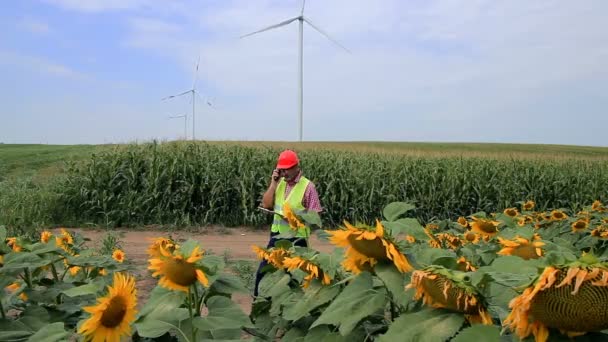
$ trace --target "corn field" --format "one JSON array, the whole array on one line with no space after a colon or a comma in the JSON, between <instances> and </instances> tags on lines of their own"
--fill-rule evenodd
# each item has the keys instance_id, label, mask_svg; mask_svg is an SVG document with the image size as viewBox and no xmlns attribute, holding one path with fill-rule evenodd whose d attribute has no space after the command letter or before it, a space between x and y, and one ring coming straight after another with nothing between
<instances>
[{"instance_id":1,"label":"corn field","mask_svg":"<svg viewBox=\"0 0 608 342\"><path fill-rule=\"evenodd\" d=\"M608 160L599 160L462 157L426 157L374 152L341 151L317 149L307 149L299 152L303 173L316 184L324 210L322 217L324 224L335 227L344 220L370 222L389 202L408 201L425 210L415 210L414 216L424 223L436 218L455 218L480 211L491 212L500 211L523 198L535 200L539 208L580 209L582 205L596 199L605 200L608 195ZM276 148L196 143L151 143L142 145L128 145L95 154L83 164L72 164L57 187L56 212L53 216L57 222L78 224L93 223L115 226L151 224L197 225L216 224L230 226L267 224L270 218L256 209L266 188L280 150Z\"/></svg>"}]
</instances>

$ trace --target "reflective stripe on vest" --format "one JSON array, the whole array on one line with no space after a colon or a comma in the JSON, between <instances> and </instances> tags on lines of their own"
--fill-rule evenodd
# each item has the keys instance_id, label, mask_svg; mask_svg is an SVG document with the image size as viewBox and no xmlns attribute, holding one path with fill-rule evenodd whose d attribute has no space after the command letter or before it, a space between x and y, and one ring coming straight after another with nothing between
<instances>
[{"instance_id":1,"label":"reflective stripe on vest","mask_svg":"<svg viewBox=\"0 0 608 342\"><path fill-rule=\"evenodd\" d=\"M306 189L310 181L302 175L297 183L290 192L286 199L285 197L286 185L285 179L281 179L275 191L275 202L274 211L280 215L274 215L273 222L271 228L272 232L283 234L289 232L291 229L288 222L280 216L283 213L283 204L287 201L290 205L293 212L297 214L306 211L302 203ZM299 229L295 235L297 237L308 237L310 234L310 229L308 226Z\"/></svg>"}]
</instances>

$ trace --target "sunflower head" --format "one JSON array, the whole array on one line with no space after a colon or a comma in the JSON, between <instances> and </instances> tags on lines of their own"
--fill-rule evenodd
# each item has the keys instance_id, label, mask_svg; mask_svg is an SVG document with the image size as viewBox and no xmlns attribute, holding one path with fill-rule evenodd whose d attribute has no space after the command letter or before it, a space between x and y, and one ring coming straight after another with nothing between
<instances>
[{"instance_id":1,"label":"sunflower head","mask_svg":"<svg viewBox=\"0 0 608 342\"><path fill-rule=\"evenodd\" d=\"M405 256L398 250L397 246L390 236L385 236L385 231L383 226L379 220L376 220L376 227L374 228L364 225L354 226L345 221L345 228L331 231L326 231L330 236L329 241L336 246L347 248L343 265L345 269L356 274L360 273L366 267L372 267L378 262L384 262L393 263L401 273L410 272L413 268Z\"/></svg>"},{"instance_id":2,"label":"sunflower head","mask_svg":"<svg viewBox=\"0 0 608 342\"><path fill-rule=\"evenodd\" d=\"M294 212L291 207L289 203L290 202L285 202L282 209L283 213L284 216L292 230L296 230L297 231L298 229L305 228L305 223L300 220Z\"/></svg>"},{"instance_id":3,"label":"sunflower head","mask_svg":"<svg viewBox=\"0 0 608 342\"><path fill-rule=\"evenodd\" d=\"M602 203L598 200L597 200L595 201L594 201L591 207L591 210L594 211L603 211L605 209Z\"/></svg>"},{"instance_id":4,"label":"sunflower head","mask_svg":"<svg viewBox=\"0 0 608 342\"><path fill-rule=\"evenodd\" d=\"M134 320L137 312L136 307L137 302L135 284L135 280L133 277L119 273L114 273L113 280L113 284L107 288L109 292L104 296L97 299L97 305L86 307L83 310L91 315L79 324L78 333L84 336L86 341L119 341L122 336L131 336L131 324Z\"/></svg>"},{"instance_id":5,"label":"sunflower head","mask_svg":"<svg viewBox=\"0 0 608 342\"><path fill-rule=\"evenodd\" d=\"M22 251L22 247L19 244L16 237L8 237L7 239L6 237L7 245L12 248L13 252L20 252Z\"/></svg>"},{"instance_id":6,"label":"sunflower head","mask_svg":"<svg viewBox=\"0 0 608 342\"><path fill-rule=\"evenodd\" d=\"M525 211L530 211L534 209L535 207L535 202L531 200L527 200L522 206L522 210Z\"/></svg>"},{"instance_id":7,"label":"sunflower head","mask_svg":"<svg viewBox=\"0 0 608 342\"><path fill-rule=\"evenodd\" d=\"M533 222L533 217L528 215L524 215L520 217L519 217L517 222L518 226L522 227Z\"/></svg>"},{"instance_id":8,"label":"sunflower head","mask_svg":"<svg viewBox=\"0 0 608 342\"><path fill-rule=\"evenodd\" d=\"M447 247L447 248L455 250L463 245L463 241L458 236L448 233L440 233L435 236L435 237L438 241Z\"/></svg>"},{"instance_id":9,"label":"sunflower head","mask_svg":"<svg viewBox=\"0 0 608 342\"><path fill-rule=\"evenodd\" d=\"M464 272L472 272L476 270L477 268L473 265L463 256L461 256L456 262L457 270Z\"/></svg>"},{"instance_id":10,"label":"sunflower head","mask_svg":"<svg viewBox=\"0 0 608 342\"><path fill-rule=\"evenodd\" d=\"M147 250L148 255L151 257L159 257L161 254L160 249L161 247L168 251L172 252L178 247L175 242L170 239L163 237L159 237L157 238L151 239L152 241Z\"/></svg>"},{"instance_id":11,"label":"sunflower head","mask_svg":"<svg viewBox=\"0 0 608 342\"><path fill-rule=\"evenodd\" d=\"M283 261L283 266L289 271L293 271L297 269L301 270L307 274L303 281L302 286L304 288L308 287L313 279L319 279L323 285L329 285L331 282L331 278L327 273L322 270L318 264L311 260L301 256L295 256L291 257L285 257Z\"/></svg>"},{"instance_id":12,"label":"sunflower head","mask_svg":"<svg viewBox=\"0 0 608 342\"><path fill-rule=\"evenodd\" d=\"M464 233L463 237L465 241L471 243L475 244L479 243L480 239L480 235L476 233L471 231L468 231Z\"/></svg>"},{"instance_id":13,"label":"sunflower head","mask_svg":"<svg viewBox=\"0 0 608 342\"><path fill-rule=\"evenodd\" d=\"M467 218L461 216L461 217L458 218L457 223L462 227L467 228L469 226L469 222L465 219Z\"/></svg>"},{"instance_id":14,"label":"sunflower head","mask_svg":"<svg viewBox=\"0 0 608 342\"><path fill-rule=\"evenodd\" d=\"M537 341L545 341L548 337L549 328L558 329L571 335L579 335L585 332L602 330L608 328L608 267L600 263L596 263L591 256L583 256L580 260L566 265L557 265L547 266L536 280L517 297L511 300L509 304L511 311L503 323L523 339L533 333ZM585 258L592 262L585 262Z\"/></svg>"},{"instance_id":15,"label":"sunflower head","mask_svg":"<svg viewBox=\"0 0 608 342\"><path fill-rule=\"evenodd\" d=\"M207 277L198 263L202 259L204 251L200 251L200 246L193 240L189 240L183 246L172 251L172 252L160 247L161 256L149 259L149 270L153 271L152 277L160 276L159 284L163 287L174 290L187 292L190 286L194 285L197 281L205 286L209 286L209 282Z\"/></svg>"},{"instance_id":16,"label":"sunflower head","mask_svg":"<svg viewBox=\"0 0 608 342\"><path fill-rule=\"evenodd\" d=\"M589 224L587 220L583 219L579 219L571 224L572 232L574 233L579 232L583 232L587 229Z\"/></svg>"},{"instance_id":17,"label":"sunflower head","mask_svg":"<svg viewBox=\"0 0 608 342\"><path fill-rule=\"evenodd\" d=\"M543 254L543 250L540 248L545 245L538 234L535 234L532 241L522 237L518 236L511 240L505 239L498 237L498 242L504 247L496 254L501 255L511 255L518 256L525 260L531 259L535 259L540 258Z\"/></svg>"},{"instance_id":18,"label":"sunflower head","mask_svg":"<svg viewBox=\"0 0 608 342\"><path fill-rule=\"evenodd\" d=\"M112 256L113 259L120 263L124 262L125 258L125 254L122 250L118 249L117 249L113 251Z\"/></svg>"},{"instance_id":19,"label":"sunflower head","mask_svg":"<svg viewBox=\"0 0 608 342\"><path fill-rule=\"evenodd\" d=\"M433 223L429 223L425 226L425 230L426 229L430 231L438 230L440 228L439 225Z\"/></svg>"},{"instance_id":20,"label":"sunflower head","mask_svg":"<svg viewBox=\"0 0 608 342\"><path fill-rule=\"evenodd\" d=\"M513 207L512 208L508 208L503 211L504 214L510 217L515 217L519 215L517 208Z\"/></svg>"},{"instance_id":21,"label":"sunflower head","mask_svg":"<svg viewBox=\"0 0 608 342\"><path fill-rule=\"evenodd\" d=\"M267 249L254 245L252 248L255 253L260 260L265 260L276 268L279 269L283 269L284 267L283 261L285 257L291 256L291 251L287 249L277 246Z\"/></svg>"},{"instance_id":22,"label":"sunflower head","mask_svg":"<svg viewBox=\"0 0 608 342\"><path fill-rule=\"evenodd\" d=\"M52 236L52 233L49 231L44 231L41 233L41 237L40 239L42 243L48 243Z\"/></svg>"},{"instance_id":23,"label":"sunflower head","mask_svg":"<svg viewBox=\"0 0 608 342\"><path fill-rule=\"evenodd\" d=\"M567 219L568 217L563 211L559 210L553 210L551 213L550 219L554 221L559 221Z\"/></svg>"},{"instance_id":24,"label":"sunflower head","mask_svg":"<svg viewBox=\"0 0 608 342\"><path fill-rule=\"evenodd\" d=\"M590 232L591 236L599 238L608 238L608 226L601 225Z\"/></svg>"},{"instance_id":25,"label":"sunflower head","mask_svg":"<svg viewBox=\"0 0 608 342\"><path fill-rule=\"evenodd\" d=\"M424 304L436 308L442 308L462 313L468 315L469 322L481 322L489 325L493 324L492 320L475 288L468 283L470 280L467 273L459 271L446 269L440 266L430 266L420 270L416 270L412 273L411 282L405 288L414 288L416 292L413 298L417 300L422 299Z\"/></svg>"},{"instance_id":26,"label":"sunflower head","mask_svg":"<svg viewBox=\"0 0 608 342\"><path fill-rule=\"evenodd\" d=\"M22 291L22 284L18 283L19 282L15 282L5 287L6 290L12 294L14 294L20 291ZM22 301L26 301L28 300L28 296L25 293L21 292L18 296Z\"/></svg>"},{"instance_id":27,"label":"sunflower head","mask_svg":"<svg viewBox=\"0 0 608 342\"><path fill-rule=\"evenodd\" d=\"M473 217L473 222L470 223L471 231L479 234L487 238L495 236L498 232L498 227L500 224L500 222L485 218Z\"/></svg>"}]
</instances>

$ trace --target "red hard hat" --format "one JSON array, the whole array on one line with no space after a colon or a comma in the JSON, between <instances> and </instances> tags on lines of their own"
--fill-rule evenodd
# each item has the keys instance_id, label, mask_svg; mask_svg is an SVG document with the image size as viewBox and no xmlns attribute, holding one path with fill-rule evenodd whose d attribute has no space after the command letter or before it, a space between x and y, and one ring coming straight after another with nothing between
<instances>
[{"instance_id":1,"label":"red hard hat","mask_svg":"<svg viewBox=\"0 0 608 342\"><path fill-rule=\"evenodd\" d=\"M279 155L278 162L276 168L279 169L288 169L298 164L299 162L297 155L294 151L290 150L285 150Z\"/></svg>"}]
</instances>

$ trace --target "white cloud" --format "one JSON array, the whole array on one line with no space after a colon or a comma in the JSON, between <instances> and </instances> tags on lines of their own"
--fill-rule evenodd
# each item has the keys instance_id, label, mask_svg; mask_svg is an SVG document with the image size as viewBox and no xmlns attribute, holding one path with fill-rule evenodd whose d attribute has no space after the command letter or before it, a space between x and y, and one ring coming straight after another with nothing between
<instances>
[{"instance_id":1,"label":"white cloud","mask_svg":"<svg viewBox=\"0 0 608 342\"><path fill-rule=\"evenodd\" d=\"M75 70L67 66L50 61L44 58L26 55L25 55L11 51L0 50L0 64L15 66L55 76L76 80L87 80L91 78L89 75Z\"/></svg>"}]
</instances>

